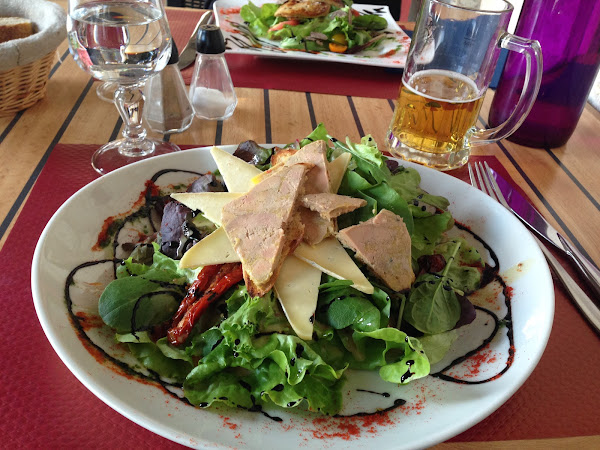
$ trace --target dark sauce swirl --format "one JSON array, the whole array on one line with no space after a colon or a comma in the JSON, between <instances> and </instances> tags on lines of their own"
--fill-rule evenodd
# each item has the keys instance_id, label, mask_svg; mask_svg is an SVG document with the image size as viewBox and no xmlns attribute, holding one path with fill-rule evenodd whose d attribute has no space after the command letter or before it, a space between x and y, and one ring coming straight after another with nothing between
<instances>
[{"instance_id":1,"label":"dark sauce swirl","mask_svg":"<svg viewBox=\"0 0 600 450\"><path fill-rule=\"evenodd\" d=\"M496 379L509 369L514 359L514 344L512 324L512 314L509 289L498 273L499 269L499 261L497 256L490 246L481 238L465 226L456 221L455 226L461 230L468 233L486 249L494 262L494 266L486 266L482 278L482 287L495 281L501 284L507 310L506 316L501 320L493 312L478 306L474 308L489 315L494 321L494 328L488 337L476 348L457 358L441 370L430 375L446 381L464 384L482 384ZM129 365L110 355L100 346L93 342L86 332L82 323L85 319L75 314L70 289L74 284L75 275L82 269L103 264L112 264L114 278L118 266L124 260L117 258L112 258L86 262L79 265L70 272L66 279L64 293L69 317L80 338L89 346L99 353L105 360L112 363L127 375L157 384L168 394L178 400L188 405L205 409L209 404L192 405L185 397L173 392L173 388L182 389L182 384L165 382L156 372L148 370L148 375L132 369ZM483 380L471 381L454 378L444 373L461 363L487 346L497 335L502 323L507 327L507 336L509 340L509 353L505 367L493 377ZM161 198L154 189L159 178L165 174L177 172L198 175L202 175L199 172L173 169L166 169L158 172L150 178L144 197L144 204L138 209L123 219L114 235L112 245L113 254L115 254L119 245L118 236L127 224L139 219L147 219L153 232L158 231L152 219L152 211ZM396 398L391 405L383 409L371 412L360 412L349 415L333 415L337 418L360 417L387 413L406 404L406 400ZM249 408L238 405L239 409L258 413L276 422L282 422L281 418L266 413L253 397L253 406ZM390 393L382 393L361 389L356 390L382 396L389 399ZM299 343L296 349L296 353L299 357L304 349ZM283 385L277 385L272 389L278 391L283 389ZM142 331L132 323L132 331ZM172 295L180 294L173 291L164 291ZM412 375L409 364L408 374ZM249 386L241 384L247 390Z\"/></svg>"},{"instance_id":2,"label":"dark sauce swirl","mask_svg":"<svg viewBox=\"0 0 600 450\"><path fill-rule=\"evenodd\" d=\"M493 282L499 283L502 288L502 292L504 297L507 310L505 317L501 320L496 314L489 310L479 306L475 306L476 310L482 311L490 316L494 321L494 328L488 337L476 348L457 358L448 365L439 371L429 375L447 381L462 384L483 384L494 380L501 376L509 369L513 362L515 349L514 344L511 301L511 294L509 288L499 274L499 260L496 254L490 246L480 237L468 228L456 221L455 226L463 231L468 233L476 240L481 243L488 252L494 262L494 266L486 266L482 276L481 288ZM507 337L509 342L508 355L505 365L499 372L490 378L479 380L468 380L455 378L444 373L478 353L491 343L499 331L502 324L507 328Z\"/></svg>"}]
</instances>

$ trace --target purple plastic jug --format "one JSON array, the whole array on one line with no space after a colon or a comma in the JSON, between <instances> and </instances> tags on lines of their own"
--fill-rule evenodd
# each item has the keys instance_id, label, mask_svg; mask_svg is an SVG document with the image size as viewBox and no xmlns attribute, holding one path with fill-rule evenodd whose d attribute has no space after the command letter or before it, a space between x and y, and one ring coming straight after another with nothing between
<instances>
[{"instance_id":1,"label":"purple plastic jug","mask_svg":"<svg viewBox=\"0 0 600 450\"><path fill-rule=\"evenodd\" d=\"M515 34L527 38L538 40L541 44L543 59L543 73L541 85L536 102L526 119L517 131L507 139L526 146L542 148L552 148L564 145L573 133L587 100L600 66L600 1L588 0L525 0ZM525 60L513 54L509 55L490 109L489 122L492 127L506 120L519 98L525 75Z\"/></svg>"}]
</instances>

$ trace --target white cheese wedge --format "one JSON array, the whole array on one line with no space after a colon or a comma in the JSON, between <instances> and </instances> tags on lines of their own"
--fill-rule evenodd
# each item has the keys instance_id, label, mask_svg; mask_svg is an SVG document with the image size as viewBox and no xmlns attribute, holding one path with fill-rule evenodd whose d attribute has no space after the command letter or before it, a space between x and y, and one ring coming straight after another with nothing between
<instances>
[{"instance_id":1,"label":"white cheese wedge","mask_svg":"<svg viewBox=\"0 0 600 450\"><path fill-rule=\"evenodd\" d=\"M279 275L275 283L274 288L281 305L292 328L301 339L308 340L312 340L313 326L313 317L316 308L318 295L318 290L321 278L321 270L312 266L291 255L286 258L281 268Z\"/></svg>"},{"instance_id":2,"label":"white cheese wedge","mask_svg":"<svg viewBox=\"0 0 600 450\"><path fill-rule=\"evenodd\" d=\"M309 264L338 279L353 281L352 287L367 294L373 294L374 288L336 238L331 237L325 239L315 246L310 246L302 242L294 252L294 256L298 257Z\"/></svg>"},{"instance_id":3,"label":"white cheese wedge","mask_svg":"<svg viewBox=\"0 0 600 450\"><path fill-rule=\"evenodd\" d=\"M207 219L220 226L222 225L221 215L223 206L244 194L241 193L232 192L204 192L200 193L175 193L171 194L171 197L193 210L200 210Z\"/></svg>"},{"instance_id":4,"label":"white cheese wedge","mask_svg":"<svg viewBox=\"0 0 600 450\"><path fill-rule=\"evenodd\" d=\"M233 248L222 226L197 243L184 254L179 264L179 268L190 268L194 269L198 267L209 265L239 262L239 257Z\"/></svg>"},{"instance_id":5,"label":"white cheese wedge","mask_svg":"<svg viewBox=\"0 0 600 450\"><path fill-rule=\"evenodd\" d=\"M328 168L330 179L331 193L337 193L341 184L342 180L352 156L350 153L345 152L329 163Z\"/></svg>"},{"instance_id":6,"label":"white cheese wedge","mask_svg":"<svg viewBox=\"0 0 600 450\"><path fill-rule=\"evenodd\" d=\"M263 172L253 165L248 163L217 147L212 147L211 153L227 187L229 192L244 193L251 189L254 185L251 180L256 176Z\"/></svg>"}]
</instances>

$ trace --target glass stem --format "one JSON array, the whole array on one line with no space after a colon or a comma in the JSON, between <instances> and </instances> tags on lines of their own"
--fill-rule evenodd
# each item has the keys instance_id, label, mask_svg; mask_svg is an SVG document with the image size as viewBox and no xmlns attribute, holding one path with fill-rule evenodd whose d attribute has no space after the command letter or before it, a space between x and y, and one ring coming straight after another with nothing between
<instances>
[{"instance_id":1,"label":"glass stem","mask_svg":"<svg viewBox=\"0 0 600 450\"><path fill-rule=\"evenodd\" d=\"M147 134L145 129L142 125L143 95L140 84L132 84L130 85L119 85L115 92L115 104L124 123L124 128L122 132L123 138L119 147L119 152L125 156L134 157L144 156L150 154L154 151L154 144L150 141L145 140Z\"/></svg>"}]
</instances>

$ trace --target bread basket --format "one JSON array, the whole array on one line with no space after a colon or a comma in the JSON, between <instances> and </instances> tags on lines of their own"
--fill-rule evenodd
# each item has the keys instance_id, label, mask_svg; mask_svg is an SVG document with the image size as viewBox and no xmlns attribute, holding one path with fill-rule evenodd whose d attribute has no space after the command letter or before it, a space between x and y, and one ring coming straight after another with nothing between
<instances>
[{"instance_id":1,"label":"bread basket","mask_svg":"<svg viewBox=\"0 0 600 450\"><path fill-rule=\"evenodd\" d=\"M56 56L56 49L66 36L66 13L60 6L45 0L0 0L0 16L11 17L25 17L34 23L36 32L29 37L13 40L0 44L0 116L7 116L29 107L45 96L47 80Z\"/></svg>"}]
</instances>

